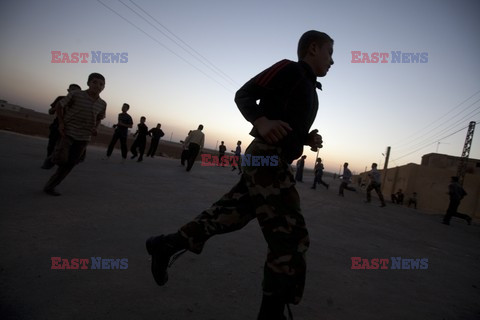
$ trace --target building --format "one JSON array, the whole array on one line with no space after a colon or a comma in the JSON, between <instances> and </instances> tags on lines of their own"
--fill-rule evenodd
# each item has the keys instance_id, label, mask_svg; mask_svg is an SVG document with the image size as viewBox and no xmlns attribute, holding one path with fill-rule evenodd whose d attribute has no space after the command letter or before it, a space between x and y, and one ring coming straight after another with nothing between
<instances>
[{"instance_id":1,"label":"building","mask_svg":"<svg viewBox=\"0 0 480 320\"><path fill-rule=\"evenodd\" d=\"M448 187L451 177L457 175L458 166L461 158L442 154L431 153L423 156L421 165L411 163L406 165L387 169L385 173L382 169L382 193L386 199L390 199L391 195L401 189L405 196L404 205L407 205L414 192L417 194L417 208L424 211L435 214L445 214L449 202ZM480 160L476 159L468 159L466 173L463 186L468 195L463 199L459 208L459 212L467 214L473 218L480 219ZM365 172L360 175L363 182L368 179Z\"/></svg>"}]
</instances>

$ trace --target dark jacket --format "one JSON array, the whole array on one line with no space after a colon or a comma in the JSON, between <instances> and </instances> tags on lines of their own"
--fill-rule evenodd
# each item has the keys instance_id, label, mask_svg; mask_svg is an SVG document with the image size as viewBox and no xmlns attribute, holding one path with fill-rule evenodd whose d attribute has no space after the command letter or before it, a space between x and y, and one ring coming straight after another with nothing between
<instances>
[{"instance_id":1,"label":"dark jacket","mask_svg":"<svg viewBox=\"0 0 480 320\"><path fill-rule=\"evenodd\" d=\"M307 142L308 134L315 119L318 108L318 100L316 89L320 84L316 82L316 77L308 63L282 60L254 77L238 90L235 97L235 101L240 111L246 119L252 123L262 115L271 120L281 120L288 123L293 130L277 144L282 148L281 157L290 163L302 155L304 146ZM261 138L255 127L249 133L254 137Z\"/></svg>"}]
</instances>

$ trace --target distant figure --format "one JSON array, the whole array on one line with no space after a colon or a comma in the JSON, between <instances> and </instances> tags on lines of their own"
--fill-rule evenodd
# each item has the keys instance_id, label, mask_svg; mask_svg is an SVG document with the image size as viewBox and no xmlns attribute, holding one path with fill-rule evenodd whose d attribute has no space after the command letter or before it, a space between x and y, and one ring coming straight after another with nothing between
<instances>
[{"instance_id":1,"label":"distant figure","mask_svg":"<svg viewBox=\"0 0 480 320\"><path fill-rule=\"evenodd\" d=\"M296 165L296 169L295 180L299 182L303 182L303 173L305 164L305 160L307 157L306 155L302 155L302 157L297 161Z\"/></svg>"},{"instance_id":2,"label":"distant figure","mask_svg":"<svg viewBox=\"0 0 480 320\"><path fill-rule=\"evenodd\" d=\"M343 174L338 177L342 179L342 181L339 188L339 195L343 197L344 195L344 189L351 191L355 191L357 190L353 187L351 187L347 186L351 183L352 174L348 167L349 164L347 163L348 162L344 163L344 169Z\"/></svg>"},{"instance_id":3,"label":"distant figure","mask_svg":"<svg viewBox=\"0 0 480 320\"><path fill-rule=\"evenodd\" d=\"M149 135L148 128L145 124L146 119L143 115L140 119L140 123L137 126L137 130L134 135L134 138L136 135L136 138L133 143L130 150L133 155L132 155L131 159L135 158L139 155L137 162L139 162L143 161L143 156L145 151L146 143L146 137Z\"/></svg>"},{"instance_id":4,"label":"distant figure","mask_svg":"<svg viewBox=\"0 0 480 320\"><path fill-rule=\"evenodd\" d=\"M472 218L465 214L457 212L459 206L461 201L467 194L463 188L459 183L459 178L456 176L451 177L451 182L448 187L448 192L450 200L448 208L446 213L443 219L443 224L449 225L452 217L457 217L466 220L470 226Z\"/></svg>"},{"instance_id":5,"label":"distant figure","mask_svg":"<svg viewBox=\"0 0 480 320\"><path fill-rule=\"evenodd\" d=\"M403 195L402 189L399 189L396 193L391 195L391 197L392 203L397 204L403 205L404 197L404 193Z\"/></svg>"},{"instance_id":6,"label":"distant figure","mask_svg":"<svg viewBox=\"0 0 480 320\"><path fill-rule=\"evenodd\" d=\"M51 169L55 165L52 161L51 157L54 151L56 144L59 140L61 136L58 129L58 119L56 116L54 120L49 127L49 137L47 148L47 156L41 168L44 169ZM57 103L61 100L65 98L65 96L58 96L50 106L48 112L50 115L54 115L56 113ZM71 84L67 90L68 94L73 91L81 90L80 86L76 84Z\"/></svg>"},{"instance_id":7,"label":"distant figure","mask_svg":"<svg viewBox=\"0 0 480 320\"><path fill-rule=\"evenodd\" d=\"M224 146L224 141L221 141L221 143L219 147L219 157L218 155L219 162L219 166L225 167L224 166L223 159L225 155L226 149L227 149L225 145Z\"/></svg>"},{"instance_id":8,"label":"distant figure","mask_svg":"<svg viewBox=\"0 0 480 320\"><path fill-rule=\"evenodd\" d=\"M319 184L321 184L325 186L327 190L329 187L329 185L322 180L324 168L324 166L321 158L317 158L317 159L314 170L315 171L314 174L315 175L313 184L312 189L316 189L316 185Z\"/></svg>"},{"instance_id":9,"label":"distant figure","mask_svg":"<svg viewBox=\"0 0 480 320\"><path fill-rule=\"evenodd\" d=\"M414 191L412 195L409 199L408 203L408 207L410 207L410 205L413 205L416 210L417 206L417 193L415 192Z\"/></svg>"},{"instance_id":10,"label":"distant figure","mask_svg":"<svg viewBox=\"0 0 480 320\"><path fill-rule=\"evenodd\" d=\"M56 109L60 134L61 138L56 147L51 160L58 165L58 169L45 185L44 192L53 196L61 195L55 189L65 178L73 168L77 164L81 161L92 135L97 135L97 129L100 124L101 120L105 118L107 103L99 97L105 86L105 80L104 76L98 73L93 73L89 75L87 83L89 89L80 92L80 90L69 92L68 95L57 103Z\"/></svg>"},{"instance_id":11,"label":"distant figure","mask_svg":"<svg viewBox=\"0 0 480 320\"><path fill-rule=\"evenodd\" d=\"M133 121L131 117L127 112L129 109L129 104L125 103L122 106L121 112L118 116L118 120L116 125L114 125L115 130L107 150L107 158L110 157L117 141L120 140L121 152L122 159L125 160L127 157L128 150L127 145L128 129L133 127Z\"/></svg>"},{"instance_id":12,"label":"distant figure","mask_svg":"<svg viewBox=\"0 0 480 320\"><path fill-rule=\"evenodd\" d=\"M231 150L231 152L234 152L234 157L235 155L236 162L238 165L239 170L238 174L241 174L242 172L241 161L242 163L241 150L241 141L237 141L237 146L235 150ZM234 162L232 165L232 171L236 170L236 167Z\"/></svg>"},{"instance_id":13,"label":"distant figure","mask_svg":"<svg viewBox=\"0 0 480 320\"><path fill-rule=\"evenodd\" d=\"M322 147L322 139L317 130L311 130L318 108L318 99L316 89L321 87L316 78L325 76L332 65L333 41L327 34L312 30L303 34L298 43L298 62L286 60L280 61L251 79L236 92L235 101L242 114L253 126L250 134L255 138L244 152L249 155L261 157L278 157L278 164L274 166L256 166L249 164L242 167L242 176L238 183L211 206L173 233L149 238L146 242L147 251L152 257L151 271L157 284L163 286L168 280L168 268L179 255L187 250L199 255L211 237L240 230L252 220L257 219L268 249L264 265L262 286L263 296L257 320L274 320L285 319L285 308L289 309L289 317L293 318L288 304L297 304L301 301L305 285L306 273L306 252L310 243L308 231L300 207L300 197L295 187L295 181L290 166L293 161L301 156L305 145L315 149ZM193 267L185 266L183 273L199 273ZM221 256L217 255L214 259L226 259L225 254ZM184 292L189 289L178 288Z\"/></svg>"},{"instance_id":14,"label":"distant figure","mask_svg":"<svg viewBox=\"0 0 480 320\"><path fill-rule=\"evenodd\" d=\"M187 141L189 135L193 132L192 131L191 129L188 133L187 138L186 136L185 140L181 140L180 143L182 143L183 149L182 147L181 160L181 165L184 166L189 156L188 145L189 144L185 142Z\"/></svg>"},{"instance_id":15,"label":"distant figure","mask_svg":"<svg viewBox=\"0 0 480 320\"><path fill-rule=\"evenodd\" d=\"M368 177L371 179L366 191L367 199L366 203L370 203L371 201L371 190L375 190L381 202L381 207L385 207L386 206L385 201L383 195L381 191L381 176L377 169L377 164L373 162L371 166L372 170L368 173Z\"/></svg>"},{"instance_id":16,"label":"distant figure","mask_svg":"<svg viewBox=\"0 0 480 320\"><path fill-rule=\"evenodd\" d=\"M164 132L161 129L161 124L156 124L158 125L154 128L153 128L148 132L151 137L151 142L149 150L147 153L147 157L149 156L153 158L157 149L159 142L160 138L164 136Z\"/></svg>"},{"instance_id":17,"label":"distant figure","mask_svg":"<svg viewBox=\"0 0 480 320\"><path fill-rule=\"evenodd\" d=\"M204 127L203 125L199 125L197 130L193 130L188 136L185 141L188 146L188 155L186 171L189 172L193 166L197 156L204 146L205 135L202 131Z\"/></svg>"}]
</instances>

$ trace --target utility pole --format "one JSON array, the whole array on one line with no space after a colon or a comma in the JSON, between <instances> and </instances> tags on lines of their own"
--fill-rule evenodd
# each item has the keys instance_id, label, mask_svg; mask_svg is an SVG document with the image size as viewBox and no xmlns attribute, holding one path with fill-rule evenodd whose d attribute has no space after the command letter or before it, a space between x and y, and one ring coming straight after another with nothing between
<instances>
[{"instance_id":1,"label":"utility pole","mask_svg":"<svg viewBox=\"0 0 480 320\"><path fill-rule=\"evenodd\" d=\"M386 187L385 186L385 182L387 173L388 164L390 155L391 148L389 145L386 150L385 159L384 167L383 172L382 188Z\"/></svg>"},{"instance_id":2,"label":"utility pole","mask_svg":"<svg viewBox=\"0 0 480 320\"><path fill-rule=\"evenodd\" d=\"M392 147L388 146L386 152L384 167L384 171L385 170L387 169L390 155L391 148Z\"/></svg>"},{"instance_id":3,"label":"utility pole","mask_svg":"<svg viewBox=\"0 0 480 320\"><path fill-rule=\"evenodd\" d=\"M474 132L476 122L472 121L471 121L468 128L466 137L459 165L457 172L457 175L459 179L459 183L463 186L464 179L466 172L469 155L472 143Z\"/></svg>"}]
</instances>

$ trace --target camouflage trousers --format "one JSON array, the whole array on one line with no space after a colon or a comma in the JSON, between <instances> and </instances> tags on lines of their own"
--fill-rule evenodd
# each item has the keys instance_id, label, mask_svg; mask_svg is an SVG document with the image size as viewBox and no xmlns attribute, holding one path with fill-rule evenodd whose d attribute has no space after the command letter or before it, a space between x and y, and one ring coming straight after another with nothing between
<instances>
[{"instance_id":1,"label":"camouflage trousers","mask_svg":"<svg viewBox=\"0 0 480 320\"><path fill-rule=\"evenodd\" d=\"M204 211L192 221L183 226L180 230L180 234L189 240L189 250L197 254L201 252L205 243L211 236L235 231L241 229L256 217L268 246L268 252L264 269L263 290L265 295L274 296L284 299L286 303L298 304L303 294L305 284L306 268L305 254L309 245L309 238L304 219L301 213L299 195L295 188L295 180L291 169L288 163L281 159L281 150L255 139L247 149L245 153L254 156L279 156L278 166L245 166L241 179L230 191L208 209Z\"/></svg>"}]
</instances>

